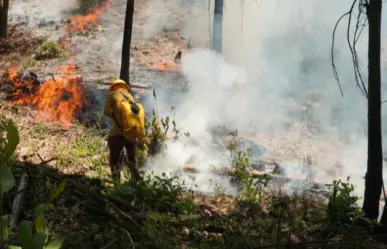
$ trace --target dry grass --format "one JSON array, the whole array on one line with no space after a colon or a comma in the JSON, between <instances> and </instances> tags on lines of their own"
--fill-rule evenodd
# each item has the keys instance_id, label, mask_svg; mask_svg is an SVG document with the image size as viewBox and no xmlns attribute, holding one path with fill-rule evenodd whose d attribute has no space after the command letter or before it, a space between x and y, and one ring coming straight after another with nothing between
<instances>
[{"instance_id":1,"label":"dry grass","mask_svg":"<svg viewBox=\"0 0 387 249\"><path fill-rule=\"evenodd\" d=\"M14 121L19 129L21 140L16 152L16 159L20 161L27 161L38 164L49 159L57 158L48 164L64 173L81 174L91 177L108 177L106 141L95 128L86 128L81 125L73 125L69 127L64 127L59 124L53 123L46 123L38 120L34 111L29 108L22 108L16 109L11 107L9 103L2 101L1 104L0 114L4 115Z\"/></svg>"},{"instance_id":2,"label":"dry grass","mask_svg":"<svg viewBox=\"0 0 387 249\"><path fill-rule=\"evenodd\" d=\"M175 66L174 59L178 51L182 51L183 55L187 50L187 41L183 38L177 33L167 33L163 36L155 37L151 42L147 43L136 43L134 46L133 55L135 60L138 65L144 66L150 68L156 68L158 64L165 63L169 65Z\"/></svg>"},{"instance_id":3,"label":"dry grass","mask_svg":"<svg viewBox=\"0 0 387 249\"><path fill-rule=\"evenodd\" d=\"M5 40L0 40L0 76L8 68L12 66L19 65L23 59L27 58L32 55L42 42L43 42L44 38L35 36L31 31L17 28L10 26L8 32L8 38Z\"/></svg>"}]
</instances>

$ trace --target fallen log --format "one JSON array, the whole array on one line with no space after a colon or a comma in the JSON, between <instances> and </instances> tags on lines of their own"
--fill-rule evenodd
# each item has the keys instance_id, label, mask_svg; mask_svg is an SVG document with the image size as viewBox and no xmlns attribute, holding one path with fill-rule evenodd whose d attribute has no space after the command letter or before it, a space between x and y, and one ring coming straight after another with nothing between
<instances>
[{"instance_id":1,"label":"fallen log","mask_svg":"<svg viewBox=\"0 0 387 249\"><path fill-rule=\"evenodd\" d=\"M27 174L23 174L21 177L20 181L15 198L12 205L12 212L10 220L10 226L12 227L16 226L19 218L23 203L25 194L27 189L28 181L28 176Z\"/></svg>"},{"instance_id":2,"label":"fallen log","mask_svg":"<svg viewBox=\"0 0 387 249\"><path fill-rule=\"evenodd\" d=\"M254 178L258 178L265 175L269 176L272 181L284 183L294 181L307 182L308 180L307 178L295 177L285 176L267 172L255 170L251 170L247 172ZM227 167L216 167L211 169L211 172L221 175L230 175L232 176L236 174L236 169ZM182 168L186 172L194 173L198 173L201 172L197 169L196 165L191 164L187 164ZM316 181L311 181L312 184L323 185L325 186L330 184L324 182Z\"/></svg>"}]
</instances>

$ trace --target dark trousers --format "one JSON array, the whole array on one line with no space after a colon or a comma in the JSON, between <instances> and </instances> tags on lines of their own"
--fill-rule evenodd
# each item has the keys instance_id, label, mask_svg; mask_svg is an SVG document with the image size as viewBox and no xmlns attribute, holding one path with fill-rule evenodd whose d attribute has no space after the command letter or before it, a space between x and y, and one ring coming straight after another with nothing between
<instances>
[{"instance_id":1,"label":"dark trousers","mask_svg":"<svg viewBox=\"0 0 387 249\"><path fill-rule=\"evenodd\" d=\"M126 153L129 164L128 166L132 173L132 175L136 180L140 180L140 176L138 172L138 165L136 153L137 145L138 144L127 141L123 136L111 136L108 138L109 156L109 162L112 174L113 180L118 182L120 179L120 174L119 161L121 153L125 147Z\"/></svg>"}]
</instances>

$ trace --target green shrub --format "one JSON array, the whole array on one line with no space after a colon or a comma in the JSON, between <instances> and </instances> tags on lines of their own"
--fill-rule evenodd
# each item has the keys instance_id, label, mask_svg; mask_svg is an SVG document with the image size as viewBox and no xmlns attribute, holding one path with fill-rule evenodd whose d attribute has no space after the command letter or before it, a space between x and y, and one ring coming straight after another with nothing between
<instances>
[{"instance_id":1,"label":"green shrub","mask_svg":"<svg viewBox=\"0 0 387 249\"><path fill-rule=\"evenodd\" d=\"M367 221L370 225L374 222L369 221L365 218L364 213L361 209L357 204L359 198L353 195L354 190L354 186L349 182L349 176L346 183L341 181L342 180L333 181L333 188L332 192L328 196L328 201L327 205L322 205L322 210L326 211L326 217L328 224L328 229L335 231L338 229L342 229L357 224L355 223L360 220Z\"/></svg>"},{"instance_id":2,"label":"green shrub","mask_svg":"<svg viewBox=\"0 0 387 249\"><path fill-rule=\"evenodd\" d=\"M29 58L27 59L22 61L22 68L25 69L33 67L34 67L39 63L33 58Z\"/></svg>"},{"instance_id":3,"label":"green shrub","mask_svg":"<svg viewBox=\"0 0 387 249\"><path fill-rule=\"evenodd\" d=\"M265 196L266 186L267 188L270 178L268 175L263 175L257 178L253 178L248 171L252 160L252 149L240 150L236 150L236 141L231 141L227 149L231 152L232 165L236 171L235 177L239 184L241 192L241 197L246 201L254 203L258 203L262 201Z\"/></svg>"},{"instance_id":4,"label":"green shrub","mask_svg":"<svg viewBox=\"0 0 387 249\"><path fill-rule=\"evenodd\" d=\"M169 176L165 172L160 176L155 176L152 174L143 175L143 180L139 182L130 179L119 187L119 188L111 193L114 195L118 195L125 199L133 199L135 198L137 205L163 212L168 212L190 214L195 210L195 206L192 200L187 198L181 198L182 194L186 192L186 187L184 187L184 183L180 183L177 177Z\"/></svg>"},{"instance_id":5,"label":"green shrub","mask_svg":"<svg viewBox=\"0 0 387 249\"><path fill-rule=\"evenodd\" d=\"M44 60L49 59L60 58L65 57L66 53L65 52L62 48L60 48L58 44L54 42L48 41L46 41L40 46L36 52L35 57L36 60Z\"/></svg>"}]
</instances>

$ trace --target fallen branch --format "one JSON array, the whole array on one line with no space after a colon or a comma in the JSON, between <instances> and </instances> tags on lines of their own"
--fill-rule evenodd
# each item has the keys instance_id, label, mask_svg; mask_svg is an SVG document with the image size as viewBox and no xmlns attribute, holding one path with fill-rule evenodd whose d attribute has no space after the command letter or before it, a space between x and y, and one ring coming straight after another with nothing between
<instances>
[{"instance_id":1,"label":"fallen branch","mask_svg":"<svg viewBox=\"0 0 387 249\"><path fill-rule=\"evenodd\" d=\"M118 238L116 238L114 239L106 245L101 248L102 249L107 249L111 247L112 245L118 241Z\"/></svg>"},{"instance_id":2,"label":"fallen branch","mask_svg":"<svg viewBox=\"0 0 387 249\"><path fill-rule=\"evenodd\" d=\"M284 176L276 174L260 171L256 170L252 170L248 172L253 178L258 178L263 176L266 175L270 177L272 181L274 181L284 183L292 181L297 181L306 182L309 180L306 178L296 177ZM219 167L211 169L211 172L216 174L223 175L230 175L232 176L236 174L236 169L227 167ZM183 169L184 171L193 173L197 173L201 172L197 169L196 165L190 164L186 164ZM327 183L317 181L313 181L310 183L321 185L330 185Z\"/></svg>"},{"instance_id":3,"label":"fallen branch","mask_svg":"<svg viewBox=\"0 0 387 249\"><path fill-rule=\"evenodd\" d=\"M17 192L17 193L13 202L12 207L12 212L10 220L10 226L12 227L16 226L19 218L22 207L23 202L27 187L28 183L28 176L27 174L23 174L21 177Z\"/></svg>"},{"instance_id":4,"label":"fallen branch","mask_svg":"<svg viewBox=\"0 0 387 249\"><path fill-rule=\"evenodd\" d=\"M78 198L75 196L71 196L71 198L81 205L82 205L85 210L89 213L94 215L103 217L107 220L109 220L119 227L125 228L127 230L137 232L141 231L141 229L139 230L137 226L133 227L133 224L130 222L124 221L121 217L117 217L109 212L104 210L105 207L101 208L91 200L82 200Z\"/></svg>"},{"instance_id":5,"label":"fallen branch","mask_svg":"<svg viewBox=\"0 0 387 249\"><path fill-rule=\"evenodd\" d=\"M37 153L37 155L41 161L42 162L38 164L41 165L39 166L44 165L50 162L57 160L57 159L56 157L46 160L43 159L39 153Z\"/></svg>"},{"instance_id":6,"label":"fallen branch","mask_svg":"<svg viewBox=\"0 0 387 249\"><path fill-rule=\"evenodd\" d=\"M133 239L132 238L132 237L129 232L125 229L121 227L120 229L127 235L131 243L131 248L135 248Z\"/></svg>"},{"instance_id":7,"label":"fallen branch","mask_svg":"<svg viewBox=\"0 0 387 249\"><path fill-rule=\"evenodd\" d=\"M87 199L87 201L95 203L100 203L104 205L104 207L109 206L114 209L120 215L120 219L125 219L129 220L133 228L133 225L137 231L141 231L141 227L134 220L131 216L120 209L98 192L85 185L75 181L68 177L64 177L51 169L40 168L41 165L35 165L29 162L23 162L30 170L33 168L39 169L37 168L43 169L45 174L51 179L57 182L60 182L66 178L68 189L70 189L75 193L82 196L82 198ZM129 204L126 204L126 207L129 208ZM134 205L131 209L135 209ZM22 167L24 165L19 165ZM116 201L118 199L114 198ZM105 212L105 217L107 214ZM88 208L92 208L91 206Z\"/></svg>"},{"instance_id":8,"label":"fallen branch","mask_svg":"<svg viewBox=\"0 0 387 249\"><path fill-rule=\"evenodd\" d=\"M57 158L52 158L41 162L39 165L44 165L53 161L57 160Z\"/></svg>"},{"instance_id":9,"label":"fallen branch","mask_svg":"<svg viewBox=\"0 0 387 249\"><path fill-rule=\"evenodd\" d=\"M116 196L108 195L102 195L106 198L113 202L131 210L136 212L140 212L141 210L141 209L120 198Z\"/></svg>"},{"instance_id":10,"label":"fallen branch","mask_svg":"<svg viewBox=\"0 0 387 249\"><path fill-rule=\"evenodd\" d=\"M49 73L47 74L51 76L53 81L56 82L56 80L53 73Z\"/></svg>"},{"instance_id":11,"label":"fallen branch","mask_svg":"<svg viewBox=\"0 0 387 249\"><path fill-rule=\"evenodd\" d=\"M20 193L26 190L28 188L24 188L24 189L17 190L14 194L13 192L13 195L7 195L3 197L3 204L6 200L7 202L9 198L10 199Z\"/></svg>"}]
</instances>

